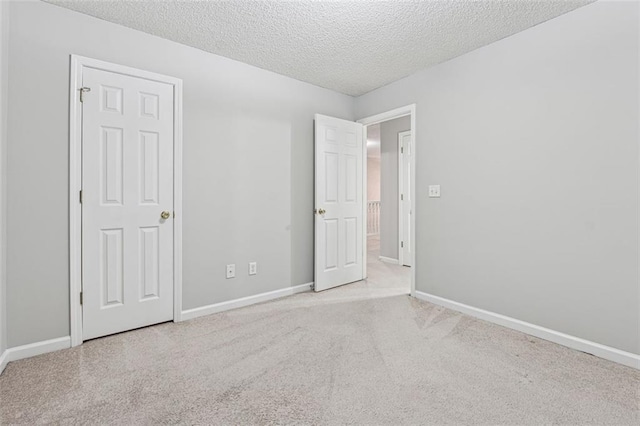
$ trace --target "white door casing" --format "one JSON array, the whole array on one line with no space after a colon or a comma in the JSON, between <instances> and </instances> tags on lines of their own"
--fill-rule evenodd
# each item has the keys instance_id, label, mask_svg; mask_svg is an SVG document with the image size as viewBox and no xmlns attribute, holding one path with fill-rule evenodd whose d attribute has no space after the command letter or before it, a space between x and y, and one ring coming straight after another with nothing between
<instances>
[{"instance_id":1,"label":"white door casing","mask_svg":"<svg viewBox=\"0 0 640 426\"><path fill-rule=\"evenodd\" d=\"M70 157L70 191L82 190L81 199L71 200L70 230L71 244L71 334L73 347L84 340L170 320L178 321L181 302L181 81L173 78L78 56L72 55L72 79ZM82 291L83 303L79 305L76 291ZM82 86L91 90L82 93L83 102L79 101Z\"/></svg>"},{"instance_id":2,"label":"white door casing","mask_svg":"<svg viewBox=\"0 0 640 426\"><path fill-rule=\"evenodd\" d=\"M411 131L406 131L398 133L398 157L399 159L398 166L399 173L398 177L399 191L400 196L399 205L399 265L412 266L411 261L412 260L411 251L412 244L411 239L412 234L411 227L412 203L411 192L411 158L413 154Z\"/></svg>"},{"instance_id":3,"label":"white door casing","mask_svg":"<svg viewBox=\"0 0 640 426\"><path fill-rule=\"evenodd\" d=\"M315 121L315 290L320 291L363 279L365 275L364 254L365 216L364 177L363 161L364 157L363 140L363 126L358 123L316 114Z\"/></svg>"}]
</instances>

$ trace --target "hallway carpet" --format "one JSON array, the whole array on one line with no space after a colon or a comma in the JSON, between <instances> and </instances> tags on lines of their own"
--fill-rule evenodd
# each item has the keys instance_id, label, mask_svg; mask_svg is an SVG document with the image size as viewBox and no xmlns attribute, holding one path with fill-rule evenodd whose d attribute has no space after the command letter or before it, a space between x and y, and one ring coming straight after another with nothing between
<instances>
[{"instance_id":1,"label":"hallway carpet","mask_svg":"<svg viewBox=\"0 0 640 426\"><path fill-rule=\"evenodd\" d=\"M370 279L318 294L309 292L262 304L175 324L169 323L90 341L79 347L11 363L0 377L0 424L211 424L328 424L386 425L419 424L520 424L639 425L640 372L613 363L408 297L408 268L380 263L370 256Z\"/></svg>"}]
</instances>

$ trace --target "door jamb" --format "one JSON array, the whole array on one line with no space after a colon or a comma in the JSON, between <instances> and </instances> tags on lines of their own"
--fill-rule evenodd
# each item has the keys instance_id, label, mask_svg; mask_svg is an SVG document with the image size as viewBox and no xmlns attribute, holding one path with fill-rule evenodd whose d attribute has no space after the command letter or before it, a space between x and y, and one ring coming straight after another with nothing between
<instances>
[{"instance_id":1,"label":"door jamb","mask_svg":"<svg viewBox=\"0 0 640 426\"><path fill-rule=\"evenodd\" d=\"M403 218L404 214L403 199L398 199L398 243L397 241L398 248L398 263L400 266L404 266L404 256L402 244L404 239L404 225ZM398 133L398 145L397 149L398 155L398 193L403 194L405 189L404 186L404 164L402 144L402 137L407 134L411 134L411 130Z\"/></svg>"},{"instance_id":2,"label":"door jamb","mask_svg":"<svg viewBox=\"0 0 640 426\"><path fill-rule=\"evenodd\" d=\"M72 347L82 344L82 306L79 299L82 288L82 208L79 197L79 192L82 188L82 111L79 95L82 84L82 72L84 68L92 68L169 84L174 87L174 246L173 250L174 262L174 322L181 322L182 308L182 80L172 77L77 55L70 55L69 129L69 229L70 333Z\"/></svg>"},{"instance_id":3,"label":"door jamb","mask_svg":"<svg viewBox=\"0 0 640 426\"><path fill-rule=\"evenodd\" d=\"M415 223L417 214L416 201L416 176L415 178L416 169L415 165L417 149L416 138L416 104L412 104L357 120L357 122L362 124L365 128L363 132L364 143L363 144L364 157L366 160L366 144L367 126L376 124L409 115L411 118L411 143L413 150L413 154L411 158L411 172L410 179L412 184L411 187L412 213L411 220L411 287L411 296L415 297L416 285L416 228ZM366 174L367 164L364 160L363 173L363 199L364 204L363 208L366 214L367 196L366 187L367 183L366 178ZM366 247L366 231L363 236L363 247ZM364 266L366 269L366 253Z\"/></svg>"}]
</instances>

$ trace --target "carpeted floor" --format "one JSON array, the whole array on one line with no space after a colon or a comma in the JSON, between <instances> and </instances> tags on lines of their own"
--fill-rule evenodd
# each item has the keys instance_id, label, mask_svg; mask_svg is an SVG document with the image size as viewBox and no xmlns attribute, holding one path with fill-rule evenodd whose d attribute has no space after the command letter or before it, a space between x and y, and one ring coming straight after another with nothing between
<instances>
[{"instance_id":1,"label":"carpeted floor","mask_svg":"<svg viewBox=\"0 0 640 426\"><path fill-rule=\"evenodd\" d=\"M169 323L91 341L76 348L10 363L0 378L0 424L24 423L91 424L394 424L587 424L640 425L640 372L408 297L410 269L381 263L369 255L369 280L317 294L307 293L177 324Z\"/></svg>"}]
</instances>

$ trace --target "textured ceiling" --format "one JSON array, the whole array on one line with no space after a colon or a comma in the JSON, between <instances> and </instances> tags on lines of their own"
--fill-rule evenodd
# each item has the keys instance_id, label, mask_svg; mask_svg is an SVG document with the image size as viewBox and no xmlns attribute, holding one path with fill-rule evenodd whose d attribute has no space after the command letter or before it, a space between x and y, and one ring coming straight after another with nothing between
<instances>
[{"instance_id":1,"label":"textured ceiling","mask_svg":"<svg viewBox=\"0 0 640 426\"><path fill-rule=\"evenodd\" d=\"M246 1L73 0L44 0L51 3L243 62L346 94L357 96L397 80L419 70L442 62L498 40L589 3L594 0L519 0L363 1Z\"/></svg>"}]
</instances>

